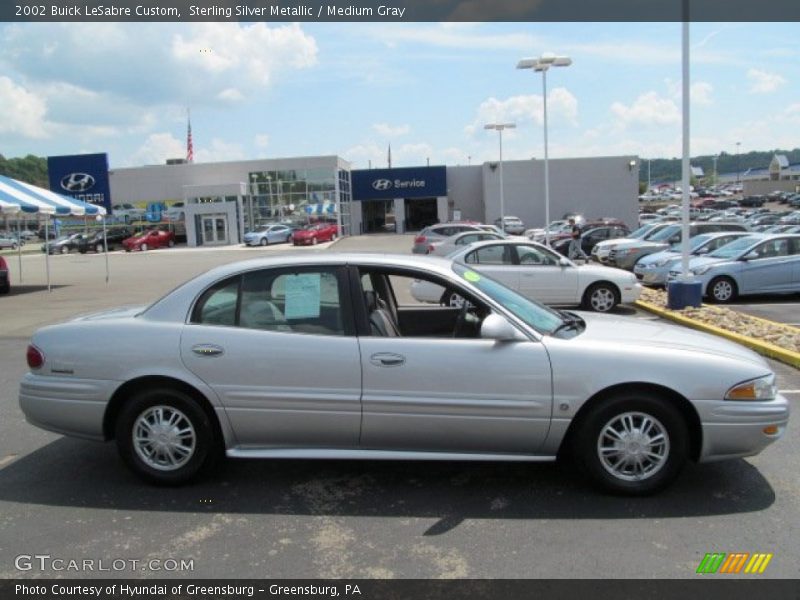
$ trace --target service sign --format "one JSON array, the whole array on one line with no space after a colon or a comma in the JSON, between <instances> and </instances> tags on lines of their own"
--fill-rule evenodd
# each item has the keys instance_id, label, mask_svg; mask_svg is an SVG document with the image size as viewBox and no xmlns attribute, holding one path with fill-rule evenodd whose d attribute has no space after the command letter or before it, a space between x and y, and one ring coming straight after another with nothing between
<instances>
[{"instance_id":1,"label":"service sign","mask_svg":"<svg viewBox=\"0 0 800 600\"><path fill-rule=\"evenodd\" d=\"M108 159L106 153L59 156L48 157L48 168L50 190L61 195L69 196L94 205L103 206L111 215L111 198L108 171Z\"/></svg>"},{"instance_id":2,"label":"service sign","mask_svg":"<svg viewBox=\"0 0 800 600\"><path fill-rule=\"evenodd\" d=\"M447 196L446 167L442 166L433 167L417 167L382 169L356 170L351 171L353 199L362 201L404 198L430 198Z\"/></svg>"}]
</instances>

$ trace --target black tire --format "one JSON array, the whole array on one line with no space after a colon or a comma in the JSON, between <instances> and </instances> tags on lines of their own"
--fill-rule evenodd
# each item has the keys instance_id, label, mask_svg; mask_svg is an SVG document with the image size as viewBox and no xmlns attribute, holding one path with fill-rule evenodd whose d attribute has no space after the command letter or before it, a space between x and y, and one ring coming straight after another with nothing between
<instances>
[{"instance_id":1,"label":"black tire","mask_svg":"<svg viewBox=\"0 0 800 600\"><path fill-rule=\"evenodd\" d=\"M620 293L616 286L610 283L604 282L600 282L594 284L588 288L584 294L582 301L582 306L587 310L603 313L612 311L620 301Z\"/></svg>"},{"instance_id":2,"label":"black tire","mask_svg":"<svg viewBox=\"0 0 800 600\"><path fill-rule=\"evenodd\" d=\"M638 393L632 392L618 395L600 402L587 413L571 436L572 446L569 450L580 468L595 484L607 491L617 494L639 496L652 494L664 488L677 477L689 454L689 437L687 424L681 414L669 399L649 393ZM640 473L630 472L631 462L622 457L622 443L629 458L639 461ZM626 418L630 419L630 434L626 432L623 424ZM604 433L610 429L618 433L618 437ZM644 455L648 447L655 459ZM650 429L645 425L645 417L650 421ZM664 442L658 443L659 433Z\"/></svg>"},{"instance_id":3,"label":"black tire","mask_svg":"<svg viewBox=\"0 0 800 600\"><path fill-rule=\"evenodd\" d=\"M710 281L707 288L707 295L711 301L722 304L731 302L736 299L738 293L738 289L734 280L726 276L719 276Z\"/></svg>"},{"instance_id":4,"label":"black tire","mask_svg":"<svg viewBox=\"0 0 800 600\"><path fill-rule=\"evenodd\" d=\"M126 402L117 419L115 433L119 453L124 461L137 475L150 482L161 485L180 485L188 482L213 465L220 452L220 445L214 434L214 428L208 414L192 397L180 391L166 387L142 391ZM184 463L173 466L162 464L161 469L153 464L165 462L166 454L160 453L156 450L157 440L151 443L149 447L153 454L149 462L145 459L146 445L141 443L137 446L134 442L134 435L147 431L140 424L156 413L160 408L164 417L180 414L173 429L190 424L192 429L191 452L184 458L179 458ZM181 441L188 439L188 433L180 437ZM173 435L171 430L164 435Z\"/></svg>"},{"instance_id":5,"label":"black tire","mask_svg":"<svg viewBox=\"0 0 800 600\"><path fill-rule=\"evenodd\" d=\"M0 294L9 294L11 289L11 288L10 284L3 285L5 286L0 287Z\"/></svg>"},{"instance_id":6,"label":"black tire","mask_svg":"<svg viewBox=\"0 0 800 600\"><path fill-rule=\"evenodd\" d=\"M259 242L261 246L266 246L268 245L268 241L266 237L262 237L264 238L261 238L260 242Z\"/></svg>"},{"instance_id":7,"label":"black tire","mask_svg":"<svg viewBox=\"0 0 800 600\"><path fill-rule=\"evenodd\" d=\"M148 250L148 246L146 243L142 243L140 246L140 251L145 252Z\"/></svg>"},{"instance_id":8,"label":"black tire","mask_svg":"<svg viewBox=\"0 0 800 600\"><path fill-rule=\"evenodd\" d=\"M98 243L95 247L95 251L98 253L102 253L104 251L104 247L102 243Z\"/></svg>"},{"instance_id":9,"label":"black tire","mask_svg":"<svg viewBox=\"0 0 800 600\"><path fill-rule=\"evenodd\" d=\"M70 249L68 246L64 245L62 247L61 245L60 252L62 254L69 254L70 250Z\"/></svg>"}]
</instances>

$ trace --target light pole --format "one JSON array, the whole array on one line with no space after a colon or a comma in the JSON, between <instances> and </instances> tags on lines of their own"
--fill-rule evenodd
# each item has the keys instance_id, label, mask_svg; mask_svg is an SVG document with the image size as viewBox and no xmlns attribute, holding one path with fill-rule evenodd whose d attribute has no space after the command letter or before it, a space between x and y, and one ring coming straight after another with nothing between
<instances>
[{"instance_id":1,"label":"light pole","mask_svg":"<svg viewBox=\"0 0 800 600\"><path fill-rule=\"evenodd\" d=\"M712 157L713 163L713 182L715 186L717 185L718 181L718 177L717 162L719 157L720 156L716 155Z\"/></svg>"},{"instance_id":2,"label":"light pole","mask_svg":"<svg viewBox=\"0 0 800 600\"><path fill-rule=\"evenodd\" d=\"M499 171L500 193L500 225L501 229L505 234L505 223L504 219L505 215L503 177L503 165L502 142L502 133L504 129L512 129L517 126L513 123L496 123L492 124L486 124L483 129L490 130L497 130L499 137Z\"/></svg>"},{"instance_id":3,"label":"light pole","mask_svg":"<svg viewBox=\"0 0 800 600\"><path fill-rule=\"evenodd\" d=\"M547 97L546 74L550 67L566 67L572 64L571 58L564 56L559 56L549 53L545 53L541 57L524 59L520 60L517 65L517 69L532 69L536 72L542 72L543 106L544 151L544 176L545 198L545 244L549 246L549 231L550 217L548 143L547 106Z\"/></svg>"},{"instance_id":4,"label":"light pole","mask_svg":"<svg viewBox=\"0 0 800 600\"><path fill-rule=\"evenodd\" d=\"M740 182L740 173L741 172L740 165L740 150L741 142L736 142L737 152L737 186Z\"/></svg>"}]
</instances>

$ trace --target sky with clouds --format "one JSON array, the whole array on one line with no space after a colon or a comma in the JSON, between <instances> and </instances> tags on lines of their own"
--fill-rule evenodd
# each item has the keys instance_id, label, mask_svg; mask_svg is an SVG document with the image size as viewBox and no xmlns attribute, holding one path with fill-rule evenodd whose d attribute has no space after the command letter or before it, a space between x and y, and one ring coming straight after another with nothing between
<instances>
[{"instance_id":1,"label":"sky with clouds","mask_svg":"<svg viewBox=\"0 0 800 600\"><path fill-rule=\"evenodd\" d=\"M385 166L389 143L394 166L478 163L498 158L497 132L483 130L487 122L514 122L518 128L503 133L504 158L543 157L542 75L514 68L519 59L549 52L571 56L573 65L548 71L549 156L570 157L634 154L647 158L669 158L681 155L681 25L677 23L418 23L396 24L365 23L125 23L0 24L0 151L5 157L108 152L111 168L163 163L166 158L185 157L187 108L191 111L195 162L337 154L360 168ZM800 40L797 23L696 23L691 26L692 154L735 153L738 141L742 151L800 147Z\"/></svg>"}]
</instances>

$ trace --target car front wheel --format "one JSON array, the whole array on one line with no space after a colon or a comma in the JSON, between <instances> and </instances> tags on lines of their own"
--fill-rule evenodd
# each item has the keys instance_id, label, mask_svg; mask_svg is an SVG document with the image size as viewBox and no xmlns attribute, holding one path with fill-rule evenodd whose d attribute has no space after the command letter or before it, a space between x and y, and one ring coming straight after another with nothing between
<instances>
[{"instance_id":1,"label":"car front wheel","mask_svg":"<svg viewBox=\"0 0 800 600\"><path fill-rule=\"evenodd\" d=\"M170 248L174 247L175 243L174 240L171 239L167 242L167 246Z\"/></svg>"},{"instance_id":2,"label":"car front wheel","mask_svg":"<svg viewBox=\"0 0 800 600\"><path fill-rule=\"evenodd\" d=\"M733 301L737 295L737 288L735 282L731 279L727 277L717 277L710 282L708 288L708 294L711 300L718 303L725 303Z\"/></svg>"},{"instance_id":3,"label":"car front wheel","mask_svg":"<svg viewBox=\"0 0 800 600\"><path fill-rule=\"evenodd\" d=\"M689 443L688 429L682 415L666 398L649 396L645 393L629 393L612 398L597 405L587 414L572 437L574 455L583 471L599 486L613 493L629 495L645 495L654 493L664 488L676 478L687 459Z\"/></svg>"},{"instance_id":4,"label":"car front wheel","mask_svg":"<svg viewBox=\"0 0 800 600\"><path fill-rule=\"evenodd\" d=\"M70 251L69 246L68 248L65 244L64 246L61 246L60 251L61 254L68 254Z\"/></svg>"},{"instance_id":5,"label":"car front wheel","mask_svg":"<svg viewBox=\"0 0 800 600\"><path fill-rule=\"evenodd\" d=\"M598 283L593 285L584 293L583 304L586 309L602 313L611 311L619 302L619 293L614 285L606 283Z\"/></svg>"},{"instance_id":6,"label":"car front wheel","mask_svg":"<svg viewBox=\"0 0 800 600\"><path fill-rule=\"evenodd\" d=\"M167 388L159 388L141 392L126 403L117 420L115 433L119 452L126 464L137 474L150 482L166 485L178 485L190 480L213 462L216 448L212 424L207 414L190 396L179 391Z\"/></svg>"},{"instance_id":7,"label":"car front wheel","mask_svg":"<svg viewBox=\"0 0 800 600\"><path fill-rule=\"evenodd\" d=\"M261 238L260 243L261 246L265 246L268 245L268 241L266 237L262 237L264 238Z\"/></svg>"},{"instance_id":8,"label":"car front wheel","mask_svg":"<svg viewBox=\"0 0 800 600\"><path fill-rule=\"evenodd\" d=\"M148 246L146 243L142 243L140 246L140 250L143 251L143 252L148 250Z\"/></svg>"},{"instance_id":9,"label":"car front wheel","mask_svg":"<svg viewBox=\"0 0 800 600\"><path fill-rule=\"evenodd\" d=\"M317 245L318 241L316 237L313 237L311 243L313 245Z\"/></svg>"},{"instance_id":10,"label":"car front wheel","mask_svg":"<svg viewBox=\"0 0 800 600\"><path fill-rule=\"evenodd\" d=\"M104 251L104 247L103 244L99 243L98 243L95 248L95 249L97 253L101 253Z\"/></svg>"}]
</instances>

